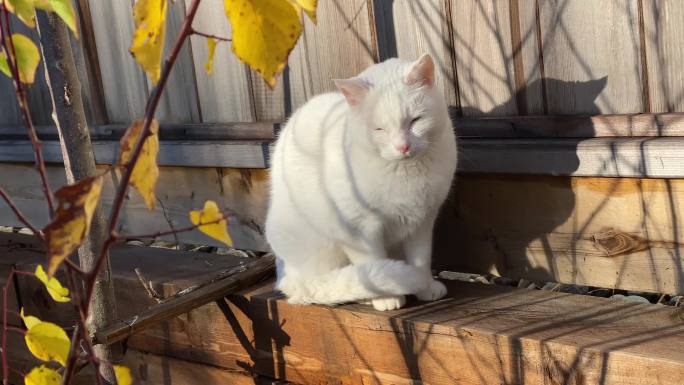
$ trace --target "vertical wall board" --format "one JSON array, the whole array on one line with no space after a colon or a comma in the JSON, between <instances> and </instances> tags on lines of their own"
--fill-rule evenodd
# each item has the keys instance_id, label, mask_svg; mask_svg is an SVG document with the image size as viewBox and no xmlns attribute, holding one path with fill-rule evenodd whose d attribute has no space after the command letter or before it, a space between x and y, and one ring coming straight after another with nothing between
<instances>
[{"instance_id":1,"label":"vertical wall board","mask_svg":"<svg viewBox=\"0 0 684 385\"><path fill-rule=\"evenodd\" d=\"M144 74L129 52L131 42L134 29L131 2L126 0L91 0L90 7L98 53L108 117L111 123L128 123L143 115L147 94L147 83Z\"/></svg>"},{"instance_id":2,"label":"vertical wall board","mask_svg":"<svg viewBox=\"0 0 684 385\"><path fill-rule=\"evenodd\" d=\"M374 62L374 52L369 14L370 1L360 0L331 0L318 3L317 25L313 24L307 17L303 17L305 28L297 49L291 54L289 69L290 98L294 107L298 107L313 96L320 93L335 90L332 79L353 77Z\"/></svg>"},{"instance_id":3,"label":"vertical wall board","mask_svg":"<svg viewBox=\"0 0 684 385\"><path fill-rule=\"evenodd\" d=\"M255 120L252 110L252 101L250 93L249 81L244 66L233 53L229 42L219 42L216 48L214 59L213 75L208 75L205 69L208 53L206 38L196 35L191 37L192 54L197 85L197 89L202 115L202 121L208 123L231 122L250 122ZM204 0L199 7L192 27L199 31L229 38L231 34L231 28L225 13L222 0ZM186 0L187 7L191 4L191 0Z\"/></svg>"},{"instance_id":4,"label":"vertical wall board","mask_svg":"<svg viewBox=\"0 0 684 385\"><path fill-rule=\"evenodd\" d=\"M186 40L175 62L160 101L156 114L159 121L173 123L200 123L200 109L197 92L193 59L190 49L190 42ZM170 53L181 29L185 16L185 5L181 0L168 3L164 58ZM148 86L151 93L152 85L148 77Z\"/></svg>"},{"instance_id":5,"label":"vertical wall board","mask_svg":"<svg viewBox=\"0 0 684 385\"><path fill-rule=\"evenodd\" d=\"M638 1L554 0L539 0L540 25L549 114L579 114L634 113L643 111L639 31Z\"/></svg>"},{"instance_id":6,"label":"vertical wall board","mask_svg":"<svg viewBox=\"0 0 684 385\"><path fill-rule=\"evenodd\" d=\"M648 65L649 91L654 112L684 111L684 105L684 60L684 46L682 42L684 38L684 2L673 0L643 0L644 22L644 35L646 51L646 60Z\"/></svg>"},{"instance_id":7,"label":"vertical wall board","mask_svg":"<svg viewBox=\"0 0 684 385\"><path fill-rule=\"evenodd\" d=\"M477 116L484 115L497 116L516 115L518 110L515 98L515 84L512 54L509 1L479 0L451 0L451 15L453 27L453 36L461 107L465 116Z\"/></svg>"},{"instance_id":8,"label":"vertical wall board","mask_svg":"<svg viewBox=\"0 0 684 385\"><path fill-rule=\"evenodd\" d=\"M436 77L435 84L442 90L449 105L454 106L458 104L452 60L450 38L447 24L449 22L444 0L413 1L409 0L397 0L392 2L376 1L374 5L374 14L377 33L377 41L380 61L392 57L397 57L408 60L418 59L422 54L429 53L432 57L436 66Z\"/></svg>"}]
</instances>

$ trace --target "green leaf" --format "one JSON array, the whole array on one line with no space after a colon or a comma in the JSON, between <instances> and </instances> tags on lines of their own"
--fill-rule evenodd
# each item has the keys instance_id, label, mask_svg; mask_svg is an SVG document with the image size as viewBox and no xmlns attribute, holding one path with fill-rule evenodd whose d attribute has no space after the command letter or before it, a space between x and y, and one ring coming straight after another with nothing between
<instances>
[{"instance_id":1,"label":"green leaf","mask_svg":"<svg viewBox=\"0 0 684 385\"><path fill-rule=\"evenodd\" d=\"M35 276L43 283L47 290L50 296L57 302L70 302L69 294L69 290L61 285L61 283L54 277L49 278L40 263L36 268L35 272Z\"/></svg>"},{"instance_id":2,"label":"green leaf","mask_svg":"<svg viewBox=\"0 0 684 385\"><path fill-rule=\"evenodd\" d=\"M5 0L4 4L7 8L9 12L14 14L24 23L31 28L35 28L35 15L34 0Z\"/></svg>"},{"instance_id":3,"label":"green leaf","mask_svg":"<svg viewBox=\"0 0 684 385\"><path fill-rule=\"evenodd\" d=\"M208 58L206 63L205 64L205 69L208 75L212 75L213 71L213 66L215 53L215 49L217 44L217 40L213 38L207 38L208 54Z\"/></svg>"},{"instance_id":4,"label":"green leaf","mask_svg":"<svg viewBox=\"0 0 684 385\"><path fill-rule=\"evenodd\" d=\"M71 0L35 0L35 7L47 11L55 12L64 22L77 38L78 36L78 32L76 18L76 13Z\"/></svg>"},{"instance_id":5,"label":"green leaf","mask_svg":"<svg viewBox=\"0 0 684 385\"><path fill-rule=\"evenodd\" d=\"M24 385L60 385L62 381L62 376L56 370L49 368L44 365L38 366L40 367L35 367L28 373L24 379Z\"/></svg>"},{"instance_id":6,"label":"green leaf","mask_svg":"<svg viewBox=\"0 0 684 385\"><path fill-rule=\"evenodd\" d=\"M232 27L232 50L239 59L246 63L264 78L269 87L273 88L276 83L276 78L284 69L290 52L294 47L302 31L301 21L297 10L291 2L282 0L224 0L225 11Z\"/></svg>"},{"instance_id":7,"label":"green leaf","mask_svg":"<svg viewBox=\"0 0 684 385\"><path fill-rule=\"evenodd\" d=\"M130 369L128 367L121 365L113 365L114 373L115 371L115 376L117 381L117 385L132 385L132 378Z\"/></svg>"},{"instance_id":8,"label":"green leaf","mask_svg":"<svg viewBox=\"0 0 684 385\"><path fill-rule=\"evenodd\" d=\"M27 332L25 336L25 341L30 352L36 357L44 361L48 361L53 360L59 363L63 366L65 365L70 347L70 341L65 331L57 325L49 322L41 322L32 326Z\"/></svg>"},{"instance_id":9,"label":"green leaf","mask_svg":"<svg viewBox=\"0 0 684 385\"><path fill-rule=\"evenodd\" d=\"M16 33L12 35L12 40L16 54L20 80L22 83L32 84L35 79L35 73L40 61L40 54L38 48L30 38L22 34ZM6 56L4 53L0 53L0 71L11 78L12 76Z\"/></svg>"}]
</instances>

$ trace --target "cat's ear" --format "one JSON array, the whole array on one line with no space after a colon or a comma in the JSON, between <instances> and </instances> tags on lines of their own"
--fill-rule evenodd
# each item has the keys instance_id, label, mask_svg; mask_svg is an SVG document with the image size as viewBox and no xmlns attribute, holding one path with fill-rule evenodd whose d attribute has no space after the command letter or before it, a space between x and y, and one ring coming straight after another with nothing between
<instances>
[{"instance_id":1,"label":"cat's ear","mask_svg":"<svg viewBox=\"0 0 684 385\"><path fill-rule=\"evenodd\" d=\"M336 86L342 93L345 97L350 106L354 106L358 104L363 101L369 90L369 86L363 79L353 77L348 79L335 79L333 80Z\"/></svg>"},{"instance_id":2,"label":"cat's ear","mask_svg":"<svg viewBox=\"0 0 684 385\"><path fill-rule=\"evenodd\" d=\"M428 54L424 54L412 65L405 78L405 83L408 85L415 85L432 86L434 83L435 66L432 57Z\"/></svg>"}]
</instances>

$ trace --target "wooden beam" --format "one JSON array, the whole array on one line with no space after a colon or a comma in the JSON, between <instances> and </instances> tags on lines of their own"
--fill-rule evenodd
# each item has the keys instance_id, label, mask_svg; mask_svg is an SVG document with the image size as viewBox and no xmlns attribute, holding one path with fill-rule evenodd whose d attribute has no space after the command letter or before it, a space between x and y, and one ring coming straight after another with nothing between
<instances>
[{"instance_id":1,"label":"wooden beam","mask_svg":"<svg viewBox=\"0 0 684 385\"><path fill-rule=\"evenodd\" d=\"M460 159L457 171L463 173L493 173L616 177L650 177L669 178L684 177L684 138L674 137L657 138L529 139L486 139L466 138L459 141ZM270 163L270 156L273 146L271 141L176 141L161 141L158 162L159 166L255 168L267 168ZM32 162L33 156L29 141L1 141L0 146L0 162ZM116 161L118 150L118 141L95 141L94 146L97 164L111 164ZM62 159L58 142L47 141L42 144L46 162L60 163Z\"/></svg>"},{"instance_id":2,"label":"wooden beam","mask_svg":"<svg viewBox=\"0 0 684 385\"><path fill-rule=\"evenodd\" d=\"M366 384L370 383L425 384L482 384L501 383L534 384L592 383L633 385L656 382L665 385L680 385L684 380L684 314L680 308L636 303L587 296L450 281L448 298L432 303L419 303L411 299L406 308L390 312L378 312L365 305L350 305L335 307L294 305L286 302L268 283L201 307L135 335L128 340L129 348L168 357L305 384ZM153 284L172 294L195 284L217 267L208 254L188 263L188 254L169 251L141 258L140 252L150 252L145 247L118 251L112 259L120 310L134 315L153 303L128 269L145 260L144 272ZM25 305L32 315L40 308L40 318L64 322L66 310L57 306L47 309L35 290L45 290L34 280L22 279L21 290L29 294Z\"/></svg>"},{"instance_id":3,"label":"wooden beam","mask_svg":"<svg viewBox=\"0 0 684 385\"><path fill-rule=\"evenodd\" d=\"M236 272L230 271L226 276L214 278L210 281L184 290L139 314L134 315L126 319L105 327L96 332L94 338L95 343L104 344L110 344L122 340L164 321L171 319L213 301L247 288L275 274L275 259L271 253L244 266L240 266Z\"/></svg>"}]
</instances>

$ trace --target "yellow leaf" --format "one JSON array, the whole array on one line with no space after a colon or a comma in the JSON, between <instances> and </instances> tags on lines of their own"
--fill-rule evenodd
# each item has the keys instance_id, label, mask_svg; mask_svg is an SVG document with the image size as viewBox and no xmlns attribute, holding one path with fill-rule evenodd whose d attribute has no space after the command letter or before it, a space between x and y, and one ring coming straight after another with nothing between
<instances>
[{"instance_id":1,"label":"yellow leaf","mask_svg":"<svg viewBox=\"0 0 684 385\"><path fill-rule=\"evenodd\" d=\"M44 361L54 360L64 366L66 362L70 346L70 341L65 331L57 325L49 322L41 322L32 326L27 332L25 336L25 341L30 352L36 357Z\"/></svg>"},{"instance_id":2,"label":"yellow leaf","mask_svg":"<svg viewBox=\"0 0 684 385\"><path fill-rule=\"evenodd\" d=\"M289 0L295 7L295 8L303 10L308 16L315 25L316 23L316 14L317 0Z\"/></svg>"},{"instance_id":3,"label":"yellow leaf","mask_svg":"<svg viewBox=\"0 0 684 385\"><path fill-rule=\"evenodd\" d=\"M24 308L22 307L20 311L20 316L24 323L27 329L31 329L34 325L41 323L41 320L34 316L25 316L24 313Z\"/></svg>"},{"instance_id":4,"label":"yellow leaf","mask_svg":"<svg viewBox=\"0 0 684 385\"><path fill-rule=\"evenodd\" d=\"M24 379L24 385L60 385L62 381L62 376L56 370L49 368L42 364L41 366L33 368L26 376Z\"/></svg>"},{"instance_id":5,"label":"yellow leaf","mask_svg":"<svg viewBox=\"0 0 684 385\"><path fill-rule=\"evenodd\" d=\"M14 13L21 21L31 28L35 28L35 15L34 0L5 0L4 3L6 7L10 13Z\"/></svg>"},{"instance_id":6,"label":"yellow leaf","mask_svg":"<svg viewBox=\"0 0 684 385\"><path fill-rule=\"evenodd\" d=\"M195 225L199 225L203 223L212 223L210 224L199 226L199 230L211 237L224 243L229 246L233 245L232 240L227 230L227 222L223 214L219 210L217 204L213 201L210 200L206 201L202 210L194 210L189 213L190 221Z\"/></svg>"},{"instance_id":7,"label":"yellow leaf","mask_svg":"<svg viewBox=\"0 0 684 385\"><path fill-rule=\"evenodd\" d=\"M150 126L150 135L146 138L140 155L132 173L130 182L142 196L147 206L150 210L154 210L156 203L155 190L159 172L157 164L157 155L159 150L158 131L159 126L157 121L153 120ZM127 130L120 142L119 166L125 167L129 161L138 138L142 132L144 120L140 119L135 121Z\"/></svg>"},{"instance_id":8,"label":"yellow leaf","mask_svg":"<svg viewBox=\"0 0 684 385\"><path fill-rule=\"evenodd\" d=\"M208 58L206 63L205 64L205 68L208 75L212 75L213 71L214 55L215 57L215 50L217 43L216 39L212 38L207 38L208 54Z\"/></svg>"},{"instance_id":9,"label":"yellow leaf","mask_svg":"<svg viewBox=\"0 0 684 385\"><path fill-rule=\"evenodd\" d=\"M132 385L132 378L130 369L128 367L121 365L113 365L114 373L115 371L115 376L117 381L117 385Z\"/></svg>"},{"instance_id":10,"label":"yellow leaf","mask_svg":"<svg viewBox=\"0 0 684 385\"><path fill-rule=\"evenodd\" d=\"M64 22L77 38L78 36L78 32L76 20L76 14L71 0L34 0L35 7L46 11L55 12Z\"/></svg>"},{"instance_id":11,"label":"yellow leaf","mask_svg":"<svg viewBox=\"0 0 684 385\"><path fill-rule=\"evenodd\" d=\"M40 61L40 54L38 49L31 39L24 35L16 33L12 35L12 40L16 54L20 80L22 83L32 84L35 79L35 73ZM0 53L0 72L3 72L7 76L12 77L11 71L10 71L6 55L4 53Z\"/></svg>"},{"instance_id":12,"label":"yellow leaf","mask_svg":"<svg viewBox=\"0 0 684 385\"><path fill-rule=\"evenodd\" d=\"M165 25L167 5L167 0L138 0L134 7L134 20L136 29L133 38L132 45L130 51L136 60L143 68L154 84L159 80L161 68L161 60L163 52L165 37Z\"/></svg>"},{"instance_id":13,"label":"yellow leaf","mask_svg":"<svg viewBox=\"0 0 684 385\"><path fill-rule=\"evenodd\" d=\"M75 184L62 187L55 194L59 202L54 220L44 228L48 252L48 277L52 277L57 269L63 261L79 248L89 230L93 213L99 200L103 182L103 175L85 178Z\"/></svg>"},{"instance_id":14,"label":"yellow leaf","mask_svg":"<svg viewBox=\"0 0 684 385\"><path fill-rule=\"evenodd\" d=\"M276 77L285 67L289 53L294 47L302 31L301 20L296 10L290 2L281 0L224 0L224 7L232 27L232 50L239 59L246 63L262 76L268 85L272 88L276 85Z\"/></svg>"},{"instance_id":15,"label":"yellow leaf","mask_svg":"<svg viewBox=\"0 0 684 385\"><path fill-rule=\"evenodd\" d=\"M60 302L70 302L69 294L69 290L61 285L61 283L54 277L49 278L43 269L42 265L38 264L35 271L35 276L44 284L49 294L55 301Z\"/></svg>"}]
</instances>

